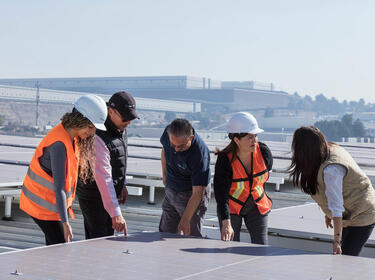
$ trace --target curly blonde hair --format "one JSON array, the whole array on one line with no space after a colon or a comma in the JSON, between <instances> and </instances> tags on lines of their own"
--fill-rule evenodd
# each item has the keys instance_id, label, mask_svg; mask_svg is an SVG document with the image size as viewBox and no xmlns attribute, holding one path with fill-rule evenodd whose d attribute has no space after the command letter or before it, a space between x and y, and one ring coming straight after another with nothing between
<instances>
[{"instance_id":1,"label":"curly blonde hair","mask_svg":"<svg viewBox=\"0 0 375 280\"><path fill-rule=\"evenodd\" d=\"M84 139L78 138L78 144L80 153L79 154L79 177L84 183L94 178L95 163L94 140L95 135ZM85 128L90 125L93 125L91 121L76 110L73 110L73 112L64 114L62 118L61 117L61 122L65 129L80 129Z\"/></svg>"}]
</instances>

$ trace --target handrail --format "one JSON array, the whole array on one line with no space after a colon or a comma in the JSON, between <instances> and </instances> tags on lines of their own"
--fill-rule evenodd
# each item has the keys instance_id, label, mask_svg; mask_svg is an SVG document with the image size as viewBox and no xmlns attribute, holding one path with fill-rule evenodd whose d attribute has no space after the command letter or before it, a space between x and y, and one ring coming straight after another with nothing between
<instances>
[{"instance_id":1,"label":"handrail","mask_svg":"<svg viewBox=\"0 0 375 280\"><path fill-rule=\"evenodd\" d=\"M34 149L37 148L37 145L32 145L20 144L8 143L4 143L0 142L0 146L18 147L23 148L30 148Z\"/></svg>"},{"instance_id":2,"label":"handrail","mask_svg":"<svg viewBox=\"0 0 375 280\"><path fill-rule=\"evenodd\" d=\"M34 145L18 144L0 142L0 146L20 147L21 148L30 148L34 149L38 146ZM23 161L19 161L7 160L0 159L0 163L16 165L27 166L30 164L28 163ZM152 160L159 160L162 158L158 157L128 154L129 158L147 159ZM144 148L148 148L161 149L161 146L154 145L134 144L128 144L128 146ZM287 160L291 160L291 156L281 156L275 155L274 154L273 159ZM375 165L373 164L361 163L357 164L361 167L375 167ZM341 146L348 147L355 147L362 148L375 149L375 147L351 146L353 145L343 145ZM213 165L216 163L213 161L209 164ZM215 151L210 151L210 153L215 153Z\"/></svg>"},{"instance_id":3,"label":"handrail","mask_svg":"<svg viewBox=\"0 0 375 280\"><path fill-rule=\"evenodd\" d=\"M20 147L23 148L35 148L38 146L37 145L17 144L14 143L0 142L0 146ZM160 145L154 145L142 144L138 144L128 143L128 147L129 146L144 148L151 148L160 149L163 147ZM355 145L340 143L339 145L343 147L355 148L366 149L375 149L375 146L371 146ZM215 151L209 151L212 153L217 152Z\"/></svg>"}]
</instances>

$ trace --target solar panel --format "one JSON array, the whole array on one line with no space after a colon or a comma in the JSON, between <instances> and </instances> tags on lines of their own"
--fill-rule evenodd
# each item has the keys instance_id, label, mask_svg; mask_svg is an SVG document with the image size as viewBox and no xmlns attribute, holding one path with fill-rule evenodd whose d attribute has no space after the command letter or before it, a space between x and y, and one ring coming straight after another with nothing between
<instances>
[{"instance_id":1,"label":"solar panel","mask_svg":"<svg viewBox=\"0 0 375 280\"><path fill-rule=\"evenodd\" d=\"M225 242L217 240L191 237L182 237L178 235L154 232L145 232L131 235L127 237L111 237L70 243L0 254L0 279L137 279L242 279L247 278L260 280L265 279L302 279L306 280L341 279L373 279L375 271L375 260L368 258L315 254L310 252L236 242Z\"/></svg>"}]
</instances>

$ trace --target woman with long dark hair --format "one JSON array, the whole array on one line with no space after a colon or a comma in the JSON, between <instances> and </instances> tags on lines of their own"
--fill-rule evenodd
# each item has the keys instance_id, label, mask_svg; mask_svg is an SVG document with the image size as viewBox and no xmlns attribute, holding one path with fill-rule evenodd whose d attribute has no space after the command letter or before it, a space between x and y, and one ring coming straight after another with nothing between
<instances>
[{"instance_id":1,"label":"woman with long dark hair","mask_svg":"<svg viewBox=\"0 0 375 280\"><path fill-rule=\"evenodd\" d=\"M325 214L325 224L334 230L332 250L334 254L344 254L357 256L368 239L374 227L375 219L375 192L368 177L364 173L346 150L338 145L333 143L327 142L322 132L317 128L313 126L299 128L295 131L292 144L292 161L289 170L294 185L300 187L302 191L310 195L318 204Z\"/></svg>"},{"instance_id":2,"label":"woman with long dark hair","mask_svg":"<svg viewBox=\"0 0 375 280\"><path fill-rule=\"evenodd\" d=\"M243 220L250 234L252 243L261 244L268 244L268 214L272 206L272 202L265 192L264 185L268 178L268 173L272 168L273 159L270 151L266 144L257 141L257 134L264 131L258 127L256 119L250 113L244 112L240 112L233 115L230 120L227 127L229 137L232 141L222 150L217 152L218 155L215 167L214 184L215 196L217 203L217 210L221 231L221 239L225 241L233 240L240 241L240 231Z\"/></svg>"},{"instance_id":3,"label":"woman with long dark hair","mask_svg":"<svg viewBox=\"0 0 375 280\"><path fill-rule=\"evenodd\" d=\"M36 149L25 178L20 198L20 208L32 217L35 222L41 229L45 235L46 245L68 242L74 237L68 218L68 213L74 220L74 214L72 210L72 205L75 195L76 184L78 175L83 180L89 180L92 176L90 164L94 164L95 160L93 149L93 139L96 128L105 129L104 124L107 114L107 106L103 99L94 95L87 95L79 98L74 104L73 112L64 114L61 123L54 127L42 140Z\"/></svg>"}]
</instances>

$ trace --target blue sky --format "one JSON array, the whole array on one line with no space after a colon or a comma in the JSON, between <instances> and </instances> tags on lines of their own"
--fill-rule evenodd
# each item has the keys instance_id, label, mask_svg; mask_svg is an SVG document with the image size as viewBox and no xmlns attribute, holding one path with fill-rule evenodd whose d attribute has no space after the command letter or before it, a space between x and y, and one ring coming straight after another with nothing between
<instances>
[{"instance_id":1,"label":"blue sky","mask_svg":"<svg viewBox=\"0 0 375 280\"><path fill-rule=\"evenodd\" d=\"M258 0L130 0L116 1L108 0L34 1L1 0L0 5L0 78L63 77L141 76L166 75L188 75L211 78L215 80L251 80L274 83L277 89L292 93L296 91L301 95L315 95L320 93L342 100L358 100L363 97L366 102L375 102L374 81L375 51L375 37L373 33L375 25L375 1L367 0Z\"/></svg>"}]
</instances>

